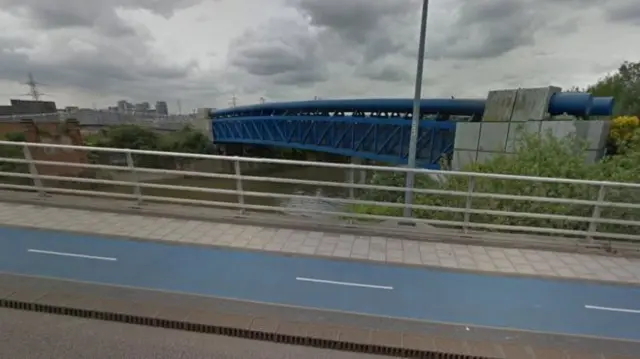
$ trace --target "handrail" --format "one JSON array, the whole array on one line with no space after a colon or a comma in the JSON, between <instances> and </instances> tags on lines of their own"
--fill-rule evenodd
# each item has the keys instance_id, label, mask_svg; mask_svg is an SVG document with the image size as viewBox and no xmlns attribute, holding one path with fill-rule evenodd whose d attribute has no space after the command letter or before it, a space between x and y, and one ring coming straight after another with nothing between
<instances>
[{"instance_id":1,"label":"handrail","mask_svg":"<svg viewBox=\"0 0 640 359\"><path fill-rule=\"evenodd\" d=\"M453 171L321 162L184 153L39 143L0 141L0 146L11 146L21 148L24 156L17 158L0 158L0 163L22 165L29 169L27 173L9 169L0 169L0 177L31 182L27 184L0 180L0 188L12 190L26 190L41 193L57 193L130 199L138 203L155 202L235 208L241 211L263 211L312 214L357 220L400 220L406 222L467 230L474 229L493 231L541 234L582 238L640 242L640 203L617 202L607 198L609 188L627 191L640 189L640 184L630 183ZM424 218L405 218L392 214L406 206L402 203L362 199L354 195L354 190L392 192L405 192L405 187L359 183L354 180L354 171L378 171L435 175L444 177L461 176L469 179L469 189L451 190L443 188L414 188L413 195L458 198L439 202L411 204L411 208L429 214ZM508 181L528 181L538 183L554 183L595 187L599 192L596 199L549 197L496 192L492 193L476 191L476 179ZM242 165L256 163L342 169L350 173L349 180L342 182L250 175ZM135 163L133 155L138 155L209 160L218 163L229 163L233 173L203 172L188 170L141 167ZM253 181L272 183L350 189L347 198L337 198L299 194L263 192L247 189L247 183ZM33 152L37 148L109 153L123 155L124 165L62 161L51 161L43 151ZM149 174L225 179L236 182L232 188L212 188L150 182L138 179L144 173ZM579 206L581 211L547 213L524 208L518 211L507 208L479 208L476 199L555 204L566 207ZM281 200L313 200L331 204L332 208L309 209L251 202L250 198L269 198ZM120 179L78 177L79 170L91 170L111 173L122 172L131 174L130 178ZM348 206L387 207L391 213L356 213ZM185 197L188 192L195 193L225 195L236 200L226 200ZM605 217L601 211L607 208L636 214ZM623 233L614 230L609 232L598 227L624 226L637 229ZM532 225L545 221L556 221L572 225ZM113 193L112 186L128 187L127 193ZM174 197L151 191L168 190L180 193ZM107 187L100 189L77 188L78 184ZM71 183L76 188L61 188L60 183ZM500 218L503 220L486 222L486 218Z\"/></svg>"},{"instance_id":2,"label":"handrail","mask_svg":"<svg viewBox=\"0 0 640 359\"><path fill-rule=\"evenodd\" d=\"M640 188L640 183L587 180L560 178L516 175L474 172L440 170L417 168L364 165L359 164L343 163L318 162L295 160L248 157L200 154L175 152L117 148L83 146L26 142L0 141L0 145L24 147L65 149L112 153L165 156L198 159L204 159L258 163L333 168L390 172L401 172L405 173L412 172L417 174L432 175L458 176L490 179L534 181L554 183L591 185L596 186L602 185L616 187Z\"/></svg>"}]
</instances>

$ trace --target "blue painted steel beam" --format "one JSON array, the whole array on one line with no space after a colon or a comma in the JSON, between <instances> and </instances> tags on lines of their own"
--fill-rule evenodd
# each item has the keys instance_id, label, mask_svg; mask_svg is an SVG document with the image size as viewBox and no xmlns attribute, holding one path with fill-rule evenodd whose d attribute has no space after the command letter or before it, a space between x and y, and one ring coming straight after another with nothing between
<instances>
[{"instance_id":1,"label":"blue painted steel beam","mask_svg":"<svg viewBox=\"0 0 640 359\"><path fill-rule=\"evenodd\" d=\"M292 148L337 154L345 156L363 158L388 163L402 165L407 163L407 153L411 122L404 119L379 118L343 116L258 116L250 117L219 119L212 121L214 140L216 144L235 143ZM453 150L456 122L450 121L420 121L417 161L419 167L437 169L442 156L449 153Z\"/></svg>"},{"instance_id":2,"label":"blue painted steel beam","mask_svg":"<svg viewBox=\"0 0 640 359\"><path fill-rule=\"evenodd\" d=\"M262 104L215 111L212 115L212 130L215 143L238 143L302 149L362 158L395 164L407 164L408 135L411 122L406 120L412 111L412 99L363 99L359 100L328 100ZM455 123L450 121L422 121L420 128L420 142L418 150L418 167L439 168L439 162L443 155L451 152L455 136ZM606 116L613 112L613 98L594 98L588 93L557 93L550 97L548 112L552 115L569 114L576 116L587 116L591 115ZM439 99L424 99L420 105L424 114L481 116L484 111L485 100ZM371 114L365 118L365 113Z\"/></svg>"}]
</instances>

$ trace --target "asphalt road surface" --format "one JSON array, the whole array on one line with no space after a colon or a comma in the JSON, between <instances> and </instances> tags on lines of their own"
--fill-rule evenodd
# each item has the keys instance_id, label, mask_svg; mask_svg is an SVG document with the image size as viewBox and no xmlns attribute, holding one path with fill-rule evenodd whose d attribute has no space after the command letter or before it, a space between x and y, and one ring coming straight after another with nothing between
<instances>
[{"instance_id":1,"label":"asphalt road surface","mask_svg":"<svg viewBox=\"0 0 640 359\"><path fill-rule=\"evenodd\" d=\"M384 357L287 345L210 335L92 320L30 312L25 312L7 309L0 309L0 359L120 359L125 358L148 359L201 359L205 358L228 359L371 359Z\"/></svg>"},{"instance_id":2,"label":"asphalt road surface","mask_svg":"<svg viewBox=\"0 0 640 359\"><path fill-rule=\"evenodd\" d=\"M405 267L363 262L291 256L274 253L241 251L232 249L122 240L94 235L76 235L68 233L4 228L0 228L0 271L17 274L42 276L80 281L186 293L252 301L392 317L490 327L635 340L640 340L640 287L573 281L475 274L416 267Z\"/></svg>"}]
</instances>

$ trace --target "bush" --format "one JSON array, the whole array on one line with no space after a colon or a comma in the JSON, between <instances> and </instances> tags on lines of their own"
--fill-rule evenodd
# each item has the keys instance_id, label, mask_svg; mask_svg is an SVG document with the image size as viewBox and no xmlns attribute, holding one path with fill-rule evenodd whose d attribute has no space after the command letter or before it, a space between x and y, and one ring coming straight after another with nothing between
<instances>
[{"instance_id":1,"label":"bush","mask_svg":"<svg viewBox=\"0 0 640 359\"><path fill-rule=\"evenodd\" d=\"M23 159L24 157L22 146L0 146L0 157L5 158L10 158ZM0 161L0 172L9 172L28 173L28 165L23 163L15 163ZM24 133L16 132L14 133L6 133L1 140L17 142L25 142L25 137ZM1 181L16 184L27 184L31 182L31 179L14 177L4 177Z\"/></svg>"},{"instance_id":2,"label":"bush","mask_svg":"<svg viewBox=\"0 0 640 359\"><path fill-rule=\"evenodd\" d=\"M636 130L640 129L640 119L635 116L621 116L616 118L612 121L608 139L610 143L615 149L616 153L622 150L632 138Z\"/></svg>"},{"instance_id":3,"label":"bush","mask_svg":"<svg viewBox=\"0 0 640 359\"><path fill-rule=\"evenodd\" d=\"M213 153L214 147L208 137L203 133L187 126L178 131L160 134L140 126L127 124L125 125L115 126L102 130L99 134L85 137L85 144L89 146L119 148L188 153ZM133 158L137 166L157 168L173 168L182 166L188 161L183 158L173 158L145 155L135 155ZM90 153L90 162L95 163L119 163L124 161L124 156L120 154L115 155L98 151Z\"/></svg>"},{"instance_id":4,"label":"bush","mask_svg":"<svg viewBox=\"0 0 640 359\"><path fill-rule=\"evenodd\" d=\"M613 157L601 162L590 164L585 161L583 147L575 138L559 139L549 135L523 135L516 153L497 155L483 163L476 163L466 167L464 171L532 176L631 182L640 182L640 146L630 146L627 155ZM549 203L504 199L489 196L485 198L473 198L472 208L482 212L470 215L470 222L504 225L586 230L589 223L548 219L505 216L485 213L489 211L500 211L538 213L550 213L569 216L590 217L593 212L593 206ZM473 182L474 192L507 194L525 196L596 200L599 188L595 186L524 181L485 179L477 178ZM439 181L424 175L416 176L416 187L460 192L465 194L469 189L469 178L462 176L447 176L447 181ZM422 194L415 193L414 204L441 207L465 208L465 196ZM448 221L462 221L465 214L432 210L416 209L413 216L420 218ZM640 192L628 189L610 190L606 197L606 201L640 203ZM404 187L404 176L399 174L375 173L371 184L389 186ZM373 191L362 198L373 201L402 203L404 192ZM401 214L401 209L376 206L354 206L353 210L359 213L396 216ZM640 212L636 210L603 209L602 215L611 218L640 219ZM600 225L602 231L637 233L637 228L614 225ZM640 130L631 137L640 145Z\"/></svg>"}]
</instances>

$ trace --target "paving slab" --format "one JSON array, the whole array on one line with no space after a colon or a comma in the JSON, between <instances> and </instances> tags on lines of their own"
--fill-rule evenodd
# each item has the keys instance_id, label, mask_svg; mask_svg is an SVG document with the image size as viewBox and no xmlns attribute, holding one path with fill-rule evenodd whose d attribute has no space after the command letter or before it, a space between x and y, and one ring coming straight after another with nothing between
<instances>
[{"instance_id":1,"label":"paving slab","mask_svg":"<svg viewBox=\"0 0 640 359\"><path fill-rule=\"evenodd\" d=\"M505 274L640 284L640 259L611 256L526 249L504 248L416 241L398 238L329 233L289 229L278 229L255 226L172 218L147 216L0 202L0 225L53 231L76 232L196 245L224 246L241 249L379 262L406 265L434 267L457 270Z\"/></svg>"}]
</instances>

